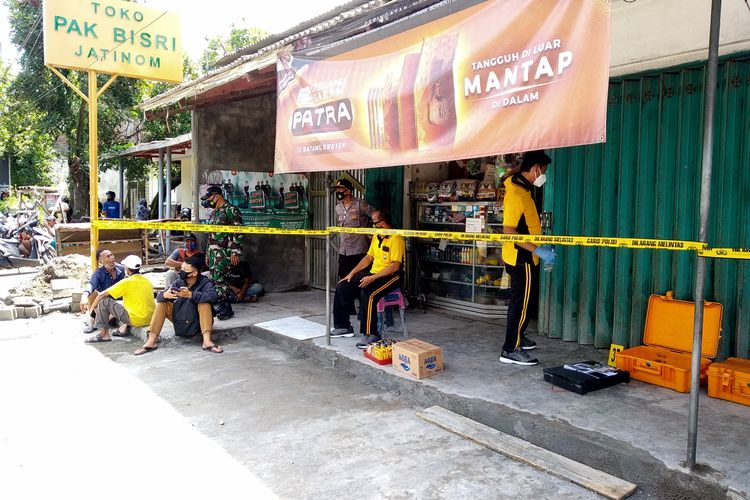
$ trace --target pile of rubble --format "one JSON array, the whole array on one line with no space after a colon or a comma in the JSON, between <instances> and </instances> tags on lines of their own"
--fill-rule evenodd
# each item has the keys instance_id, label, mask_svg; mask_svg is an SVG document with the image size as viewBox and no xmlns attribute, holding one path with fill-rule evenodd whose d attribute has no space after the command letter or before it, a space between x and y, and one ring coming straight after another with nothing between
<instances>
[{"instance_id":1,"label":"pile of rubble","mask_svg":"<svg viewBox=\"0 0 750 500\"><path fill-rule=\"evenodd\" d=\"M90 259L80 255L69 255L55 258L50 262L42 267L39 273L32 279L10 290L8 295L4 296L0 295L0 320L11 320L19 318L35 318L53 311L71 311L78 310L82 291L89 279L90 273Z\"/></svg>"}]
</instances>

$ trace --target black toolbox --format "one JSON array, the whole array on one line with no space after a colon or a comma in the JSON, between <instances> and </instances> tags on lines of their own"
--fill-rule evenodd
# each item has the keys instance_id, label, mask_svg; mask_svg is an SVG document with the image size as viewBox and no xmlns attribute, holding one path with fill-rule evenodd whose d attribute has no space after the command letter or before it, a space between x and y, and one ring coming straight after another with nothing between
<instances>
[{"instance_id":1,"label":"black toolbox","mask_svg":"<svg viewBox=\"0 0 750 500\"><path fill-rule=\"evenodd\" d=\"M544 380L554 385L576 393L582 395L586 393L619 384L629 382L630 376L628 371L621 370L593 361L584 361L543 369Z\"/></svg>"}]
</instances>

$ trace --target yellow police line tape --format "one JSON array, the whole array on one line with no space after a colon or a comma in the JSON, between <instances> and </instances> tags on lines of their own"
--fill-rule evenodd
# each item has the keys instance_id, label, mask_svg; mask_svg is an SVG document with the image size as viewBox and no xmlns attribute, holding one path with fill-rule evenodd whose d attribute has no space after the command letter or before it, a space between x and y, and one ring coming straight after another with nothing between
<instances>
[{"instance_id":1,"label":"yellow police line tape","mask_svg":"<svg viewBox=\"0 0 750 500\"><path fill-rule=\"evenodd\" d=\"M264 227L215 225L180 222L153 222L105 219L96 221L92 224L99 229L129 229L174 230L200 232L282 235L309 236L323 236L335 233L360 234L378 234L399 235L406 237L463 241L504 242L563 245L568 246L602 247L686 251L693 251L702 257L750 260L750 248L709 248L707 244L695 241L639 238L534 235L517 235L493 233L477 233L392 229L362 228L351 228L334 226L318 230L289 229Z\"/></svg>"}]
</instances>

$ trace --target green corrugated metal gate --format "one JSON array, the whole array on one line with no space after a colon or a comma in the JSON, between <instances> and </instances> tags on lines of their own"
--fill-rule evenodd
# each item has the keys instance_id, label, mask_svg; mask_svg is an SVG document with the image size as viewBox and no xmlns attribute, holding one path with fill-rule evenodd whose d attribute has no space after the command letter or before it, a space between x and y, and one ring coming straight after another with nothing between
<instances>
[{"instance_id":1,"label":"green corrugated metal gate","mask_svg":"<svg viewBox=\"0 0 750 500\"><path fill-rule=\"evenodd\" d=\"M557 235L579 235L697 240L701 162L704 67L694 67L610 80L606 144L553 150L544 210L553 211L553 232ZM676 299L693 300L695 254L689 252L577 247L558 247L559 260L551 276L542 278L540 330L550 337L608 348L612 342L629 346L640 345L649 294L674 290ZM720 63L715 129L711 209L709 217L709 245L716 247L750 247L750 58L735 56ZM734 355L746 358L750 347L750 261L707 260L706 299L724 304L723 332L718 357Z\"/></svg>"}]
</instances>

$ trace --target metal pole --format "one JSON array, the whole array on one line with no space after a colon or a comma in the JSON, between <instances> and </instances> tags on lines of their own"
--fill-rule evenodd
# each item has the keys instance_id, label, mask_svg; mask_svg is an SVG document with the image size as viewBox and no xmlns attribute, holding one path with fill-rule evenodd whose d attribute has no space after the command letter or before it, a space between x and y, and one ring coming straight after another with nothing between
<instances>
[{"instance_id":1,"label":"metal pole","mask_svg":"<svg viewBox=\"0 0 750 500\"><path fill-rule=\"evenodd\" d=\"M172 188L171 182L172 162L171 146L166 147L166 211L165 218L170 219L172 216L171 192ZM166 235L166 253L171 253L171 230L167 230Z\"/></svg>"},{"instance_id":2,"label":"metal pole","mask_svg":"<svg viewBox=\"0 0 750 500\"><path fill-rule=\"evenodd\" d=\"M197 126L196 122L197 118L195 111L191 111L191 165L192 169L191 174L192 184L192 188L191 192L193 193L192 202L192 219L194 223L199 223L200 198L201 194L200 192L198 162L196 134Z\"/></svg>"},{"instance_id":3,"label":"metal pole","mask_svg":"<svg viewBox=\"0 0 750 500\"><path fill-rule=\"evenodd\" d=\"M326 267L325 265L326 281L325 291L326 329L326 344L331 345L330 337L331 325L331 301L330 297L331 279L331 235L326 235L325 239L326 243L325 249ZM325 200L325 227L327 228L331 225L330 214L330 204L331 200L330 191L330 177L327 172L324 178Z\"/></svg>"},{"instance_id":4,"label":"metal pole","mask_svg":"<svg viewBox=\"0 0 750 500\"><path fill-rule=\"evenodd\" d=\"M97 72L92 70L88 72L88 97L89 119L89 172L90 194L90 257L92 270L96 270L98 266L96 255L98 248L99 231L95 225L99 218L98 207L98 107L97 76Z\"/></svg>"},{"instance_id":5,"label":"metal pole","mask_svg":"<svg viewBox=\"0 0 750 500\"><path fill-rule=\"evenodd\" d=\"M707 243L707 222L710 205L710 200L712 165L715 97L717 84L718 54L721 7L721 0L712 0L709 48L707 68L707 75L705 87L704 120L699 231L699 242ZM702 343L704 304L705 270L706 265L705 258L698 256L696 261L695 306L693 340L691 363L691 386L689 406L688 451L686 465L691 469L695 469L696 463L700 367Z\"/></svg>"},{"instance_id":6,"label":"metal pole","mask_svg":"<svg viewBox=\"0 0 750 500\"><path fill-rule=\"evenodd\" d=\"M125 186L124 173L124 167L123 163L124 161L122 157L120 157L119 166L119 198L121 206L120 211L120 218L124 217L125 199L125 194L124 196L125 191L124 184Z\"/></svg>"},{"instance_id":7,"label":"metal pole","mask_svg":"<svg viewBox=\"0 0 750 500\"><path fill-rule=\"evenodd\" d=\"M164 185L163 181L164 177L164 149L159 149L158 176L158 205L157 218L160 220L164 218Z\"/></svg>"}]
</instances>

